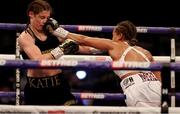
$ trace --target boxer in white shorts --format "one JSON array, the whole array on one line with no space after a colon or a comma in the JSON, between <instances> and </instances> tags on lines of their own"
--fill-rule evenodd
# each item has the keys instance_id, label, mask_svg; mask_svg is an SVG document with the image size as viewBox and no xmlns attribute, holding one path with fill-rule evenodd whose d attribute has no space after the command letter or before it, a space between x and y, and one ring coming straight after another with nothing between
<instances>
[{"instance_id":1,"label":"boxer in white shorts","mask_svg":"<svg viewBox=\"0 0 180 114\"><path fill-rule=\"evenodd\" d=\"M112 39L106 38L104 38L92 37L80 34L73 33L66 30L61 27L60 27L52 32L58 37L64 39L68 38L74 40L80 44L81 45L90 46L100 50L107 51L109 55L112 59L114 61L123 61L146 62L154 62L154 60L152 54L147 50L137 45L137 38L136 40L137 31L136 26L131 22L127 20L121 22L119 22L113 30L112 35ZM123 90L127 97L126 100L127 106L138 106L136 107L143 106L143 107L150 106L160 106L161 98L161 74L159 71L155 71L151 72L150 71L120 70L116 70L115 72L121 79L122 80L121 85L123 89Z\"/></svg>"},{"instance_id":2,"label":"boxer in white shorts","mask_svg":"<svg viewBox=\"0 0 180 114\"><path fill-rule=\"evenodd\" d=\"M159 79L150 71L135 71L137 72L126 70L117 70L119 71L114 71L121 79L122 80L120 84L122 88L125 95L126 95L126 99L125 101L128 107L129 106L148 107L151 106L160 106L161 102L161 83ZM133 50L139 54L148 62L150 62L148 58L141 52L135 48L129 46L124 52L119 60L120 62L124 62L126 60L124 60L127 54L130 50Z\"/></svg>"}]
</instances>

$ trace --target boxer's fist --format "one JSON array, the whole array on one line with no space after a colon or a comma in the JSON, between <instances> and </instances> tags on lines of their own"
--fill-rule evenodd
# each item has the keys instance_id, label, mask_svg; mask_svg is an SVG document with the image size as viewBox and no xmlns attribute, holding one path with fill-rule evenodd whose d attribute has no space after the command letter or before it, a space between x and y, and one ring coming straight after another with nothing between
<instances>
[{"instance_id":1,"label":"boxer's fist","mask_svg":"<svg viewBox=\"0 0 180 114\"><path fill-rule=\"evenodd\" d=\"M79 50L79 46L75 41L67 39L68 40L66 40L60 45L51 51L51 55L56 59L60 58L62 55L69 54L74 54Z\"/></svg>"},{"instance_id":2,"label":"boxer's fist","mask_svg":"<svg viewBox=\"0 0 180 114\"><path fill-rule=\"evenodd\" d=\"M53 18L49 18L43 27L43 29L45 33L49 33L53 34L53 33L59 26L58 22L54 19Z\"/></svg>"},{"instance_id":3,"label":"boxer's fist","mask_svg":"<svg viewBox=\"0 0 180 114\"><path fill-rule=\"evenodd\" d=\"M59 47L63 50L64 54L75 54L79 49L79 45L77 44L78 43L72 40L68 39L64 41Z\"/></svg>"},{"instance_id":4,"label":"boxer's fist","mask_svg":"<svg viewBox=\"0 0 180 114\"><path fill-rule=\"evenodd\" d=\"M67 35L68 35L69 31L66 30L59 26L58 22L54 19L53 18L49 18L51 19L48 19L43 28L44 31L47 35L49 33L57 37L60 41L64 41L65 40Z\"/></svg>"}]
</instances>

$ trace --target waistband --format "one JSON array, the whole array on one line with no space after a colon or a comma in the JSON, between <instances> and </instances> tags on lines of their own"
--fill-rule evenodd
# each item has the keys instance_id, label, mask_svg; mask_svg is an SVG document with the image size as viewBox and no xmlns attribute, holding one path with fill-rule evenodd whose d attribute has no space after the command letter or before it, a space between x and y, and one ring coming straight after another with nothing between
<instances>
[{"instance_id":1,"label":"waistband","mask_svg":"<svg viewBox=\"0 0 180 114\"><path fill-rule=\"evenodd\" d=\"M56 87L60 85L61 85L61 78L59 77L63 77L59 75L61 74L56 74L58 75L43 77L27 77L27 85L28 83L29 87L34 88L49 88Z\"/></svg>"},{"instance_id":2,"label":"waistband","mask_svg":"<svg viewBox=\"0 0 180 114\"><path fill-rule=\"evenodd\" d=\"M138 72L131 72L127 73L119 78L121 78L121 80L122 80L131 75L134 75L140 73Z\"/></svg>"},{"instance_id":3,"label":"waistband","mask_svg":"<svg viewBox=\"0 0 180 114\"><path fill-rule=\"evenodd\" d=\"M129 76L124 78L121 82L120 84L123 90L124 90L131 86L135 84L139 84L149 81L159 81L155 75L151 72L141 72L136 74L130 75Z\"/></svg>"}]
</instances>

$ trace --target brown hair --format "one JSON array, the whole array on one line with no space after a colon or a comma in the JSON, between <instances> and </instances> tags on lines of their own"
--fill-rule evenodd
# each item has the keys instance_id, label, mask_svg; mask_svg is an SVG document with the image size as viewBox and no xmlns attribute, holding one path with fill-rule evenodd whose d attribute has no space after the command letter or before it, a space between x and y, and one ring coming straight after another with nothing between
<instances>
[{"instance_id":1,"label":"brown hair","mask_svg":"<svg viewBox=\"0 0 180 114\"><path fill-rule=\"evenodd\" d=\"M35 0L28 5L27 14L28 16L29 11L31 11L35 13L36 14L40 13L41 12L47 10L45 11L50 11L52 14L52 7L51 6L47 1L43 0Z\"/></svg>"},{"instance_id":2,"label":"brown hair","mask_svg":"<svg viewBox=\"0 0 180 114\"><path fill-rule=\"evenodd\" d=\"M123 22L118 23L115 29L115 32L118 34L122 33L124 35L126 42L127 40L129 44L133 46L134 44L135 46L137 42L138 42L136 38L137 32L136 26L131 22L127 20L125 21L121 21Z\"/></svg>"},{"instance_id":3,"label":"brown hair","mask_svg":"<svg viewBox=\"0 0 180 114\"><path fill-rule=\"evenodd\" d=\"M27 17L28 16L30 11L31 11L35 14L37 14L43 11L50 11L52 15L52 7L51 6L47 1L43 0L35 0L29 4L26 12L27 13ZM28 17L28 23L26 24L28 25L30 20L29 19Z\"/></svg>"}]
</instances>

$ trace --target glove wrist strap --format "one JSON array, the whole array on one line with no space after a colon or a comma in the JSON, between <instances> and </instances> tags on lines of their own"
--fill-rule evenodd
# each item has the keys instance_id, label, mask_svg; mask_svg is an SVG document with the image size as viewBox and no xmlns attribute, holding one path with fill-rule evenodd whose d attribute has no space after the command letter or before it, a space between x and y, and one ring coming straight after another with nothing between
<instances>
[{"instance_id":1,"label":"glove wrist strap","mask_svg":"<svg viewBox=\"0 0 180 114\"><path fill-rule=\"evenodd\" d=\"M68 35L69 31L66 30L61 27L59 27L52 33L57 37L59 38L57 39L64 40L65 40L67 35Z\"/></svg>"},{"instance_id":2,"label":"glove wrist strap","mask_svg":"<svg viewBox=\"0 0 180 114\"><path fill-rule=\"evenodd\" d=\"M58 47L60 46L57 47L50 52L52 56L56 59L57 59L64 55L63 51Z\"/></svg>"}]
</instances>

